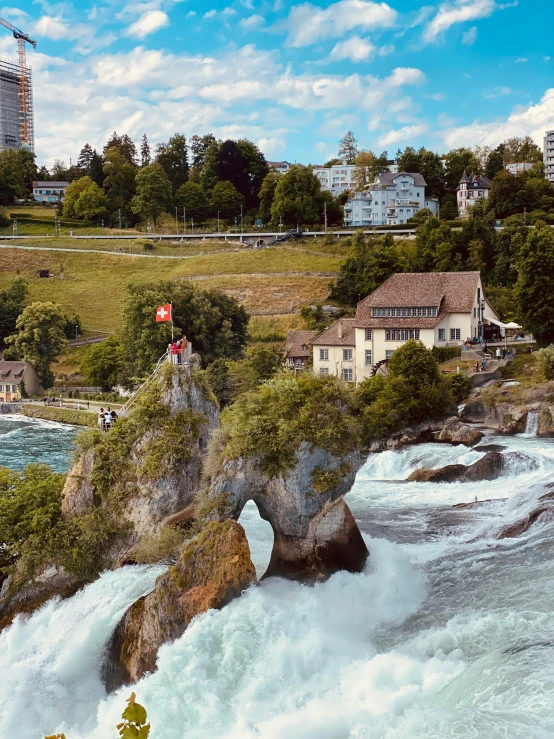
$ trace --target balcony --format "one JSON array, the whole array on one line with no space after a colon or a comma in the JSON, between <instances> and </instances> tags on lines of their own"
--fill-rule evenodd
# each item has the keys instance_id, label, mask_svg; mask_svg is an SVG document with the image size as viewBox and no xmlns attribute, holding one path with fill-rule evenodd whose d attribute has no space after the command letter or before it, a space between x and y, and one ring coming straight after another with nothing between
<instances>
[{"instance_id":1,"label":"balcony","mask_svg":"<svg viewBox=\"0 0 554 739\"><path fill-rule=\"evenodd\" d=\"M344 208L345 212L349 212L352 211L352 205L346 204L345 203Z\"/></svg>"}]
</instances>

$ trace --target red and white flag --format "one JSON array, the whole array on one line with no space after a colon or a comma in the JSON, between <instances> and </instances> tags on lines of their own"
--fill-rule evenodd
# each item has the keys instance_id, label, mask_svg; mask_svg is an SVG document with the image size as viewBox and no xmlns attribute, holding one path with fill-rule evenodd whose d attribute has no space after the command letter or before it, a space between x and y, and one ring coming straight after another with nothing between
<instances>
[{"instance_id":1,"label":"red and white flag","mask_svg":"<svg viewBox=\"0 0 554 739\"><path fill-rule=\"evenodd\" d=\"M157 308L156 315L156 322L167 322L172 320L172 315L171 304L167 304Z\"/></svg>"}]
</instances>

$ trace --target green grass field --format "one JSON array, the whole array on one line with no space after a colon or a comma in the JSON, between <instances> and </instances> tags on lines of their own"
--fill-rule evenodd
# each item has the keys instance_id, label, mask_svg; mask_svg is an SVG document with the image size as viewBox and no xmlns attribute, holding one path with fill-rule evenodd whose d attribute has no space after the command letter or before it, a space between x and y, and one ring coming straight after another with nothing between
<instances>
[{"instance_id":1,"label":"green grass field","mask_svg":"<svg viewBox=\"0 0 554 739\"><path fill-rule=\"evenodd\" d=\"M168 279L192 279L198 285L207 289L219 289L235 297L253 314L286 314L297 310L307 303L325 300L332 274L338 271L342 259L335 256L326 256L281 248L277 249L232 251L197 254L186 259L163 259L81 253L78 249L70 252L29 251L17 249L0 249L0 288L19 275L29 281L30 300L51 300L60 304L66 311L79 313L84 326L87 330L112 331L120 325L125 287L132 280L145 281ZM36 274L39 269L48 269L56 277L48 279L39 279Z\"/></svg>"}]
</instances>

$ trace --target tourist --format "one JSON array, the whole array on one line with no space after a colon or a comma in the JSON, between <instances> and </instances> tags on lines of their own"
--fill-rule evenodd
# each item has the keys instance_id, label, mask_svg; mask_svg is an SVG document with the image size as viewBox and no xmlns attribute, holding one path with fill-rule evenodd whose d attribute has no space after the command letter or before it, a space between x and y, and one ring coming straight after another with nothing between
<instances>
[{"instance_id":1,"label":"tourist","mask_svg":"<svg viewBox=\"0 0 554 739\"><path fill-rule=\"evenodd\" d=\"M115 410L112 410L111 413L111 423L112 425L115 424L115 423L118 418L118 416Z\"/></svg>"},{"instance_id":2,"label":"tourist","mask_svg":"<svg viewBox=\"0 0 554 739\"><path fill-rule=\"evenodd\" d=\"M177 364L178 359L178 349L177 344L178 343L174 342L171 345L171 361L173 364Z\"/></svg>"},{"instance_id":3,"label":"tourist","mask_svg":"<svg viewBox=\"0 0 554 739\"><path fill-rule=\"evenodd\" d=\"M105 414L105 430L109 432L110 428L112 420L112 413L110 408L108 407L107 411Z\"/></svg>"},{"instance_id":4,"label":"tourist","mask_svg":"<svg viewBox=\"0 0 554 739\"><path fill-rule=\"evenodd\" d=\"M501 349L498 347L497 346L496 353L496 359L499 361L501 358Z\"/></svg>"},{"instance_id":5,"label":"tourist","mask_svg":"<svg viewBox=\"0 0 554 739\"><path fill-rule=\"evenodd\" d=\"M100 411L98 417L98 424L99 426L101 431L105 431L105 419L104 410L101 406Z\"/></svg>"},{"instance_id":6,"label":"tourist","mask_svg":"<svg viewBox=\"0 0 554 739\"><path fill-rule=\"evenodd\" d=\"M507 350L505 347L502 352L502 359L504 359L505 360L507 356Z\"/></svg>"},{"instance_id":7,"label":"tourist","mask_svg":"<svg viewBox=\"0 0 554 739\"><path fill-rule=\"evenodd\" d=\"M481 364L481 371L484 372L486 371L486 357L483 357Z\"/></svg>"},{"instance_id":8,"label":"tourist","mask_svg":"<svg viewBox=\"0 0 554 739\"><path fill-rule=\"evenodd\" d=\"M480 370L480 368L479 361L476 361L475 366L475 371L477 374Z\"/></svg>"},{"instance_id":9,"label":"tourist","mask_svg":"<svg viewBox=\"0 0 554 739\"><path fill-rule=\"evenodd\" d=\"M177 364L180 365L182 364L182 354L183 350L182 341L181 339L177 341Z\"/></svg>"}]
</instances>

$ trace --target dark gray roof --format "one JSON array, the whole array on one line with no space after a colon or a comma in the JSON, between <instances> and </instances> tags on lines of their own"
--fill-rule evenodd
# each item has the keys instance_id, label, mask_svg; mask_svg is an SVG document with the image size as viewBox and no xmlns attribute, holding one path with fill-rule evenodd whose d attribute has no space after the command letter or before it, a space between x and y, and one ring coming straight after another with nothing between
<instances>
[{"instance_id":1,"label":"dark gray roof","mask_svg":"<svg viewBox=\"0 0 554 739\"><path fill-rule=\"evenodd\" d=\"M397 179L407 175L414 178L415 186L426 186L426 182L423 176L419 173L397 172L399 173L383 172L377 176L377 179L383 184L392 186L396 184Z\"/></svg>"}]
</instances>

